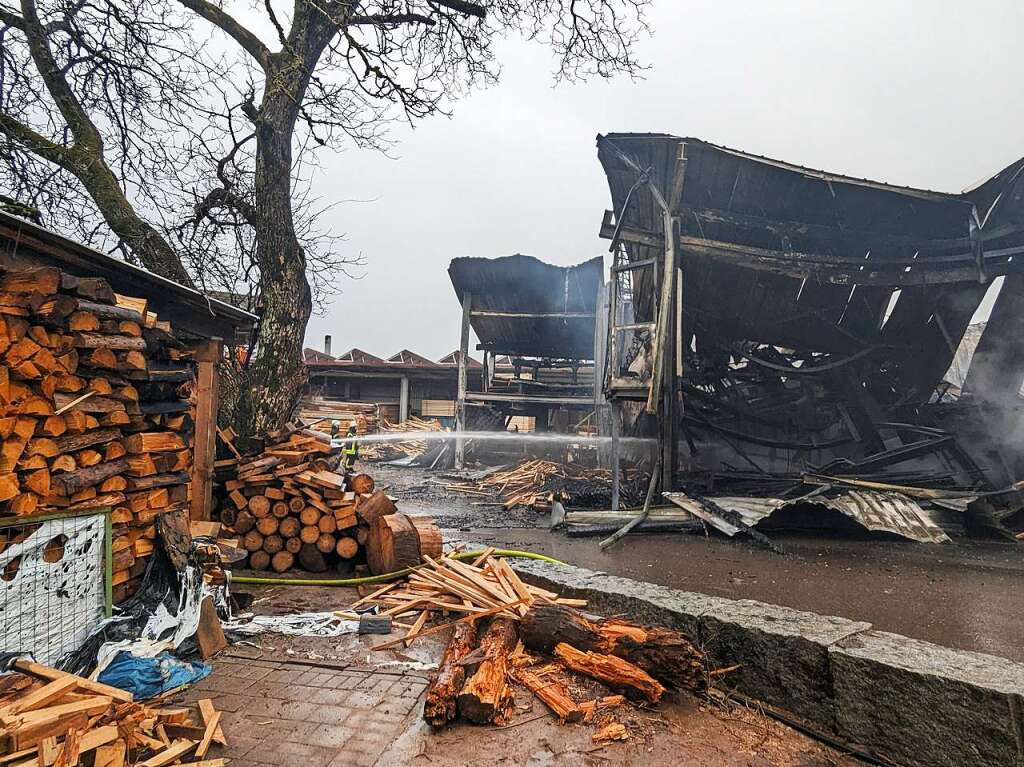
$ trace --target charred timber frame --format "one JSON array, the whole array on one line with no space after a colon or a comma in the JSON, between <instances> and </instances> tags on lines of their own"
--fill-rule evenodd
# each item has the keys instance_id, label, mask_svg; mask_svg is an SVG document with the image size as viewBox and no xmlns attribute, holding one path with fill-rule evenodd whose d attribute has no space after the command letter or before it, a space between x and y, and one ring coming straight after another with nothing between
<instances>
[{"instance_id":1,"label":"charred timber frame","mask_svg":"<svg viewBox=\"0 0 1024 767\"><path fill-rule=\"evenodd\" d=\"M466 427L467 372L470 334L470 323L472 311L472 294L468 292L464 296L462 304L462 315L459 359L456 422L455 468L460 469L464 468L465 450L465 443L464 434Z\"/></svg>"}]
</instances>

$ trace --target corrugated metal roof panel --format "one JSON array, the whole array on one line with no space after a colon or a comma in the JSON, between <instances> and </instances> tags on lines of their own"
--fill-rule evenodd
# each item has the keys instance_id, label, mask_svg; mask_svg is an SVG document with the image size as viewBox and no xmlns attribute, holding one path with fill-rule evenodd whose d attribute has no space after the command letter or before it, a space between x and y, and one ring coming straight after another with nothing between
<instances>
[{"instance_id":1,"label":"corrugated metal roof panel","mask_svg":"<svg viewBox=\"0 0 1024 767\"><path fill-rule=\"evenodd\" d=\"M951 541L947 534L926 515L916 501L899 493L862 490L848 490L831 497L820 495L813 498L791 499L744 497L709 497L707 500L727 511L737 514L747 527L755 526L780 508L802 505L824 506L848 516L869 531L892 533L917 542L944 543ZM733 520L724 519L714 508L682 493L663 493L664 497L676 505L692 513L730 537L743 529Z\"/></svg>"}]
</instances>

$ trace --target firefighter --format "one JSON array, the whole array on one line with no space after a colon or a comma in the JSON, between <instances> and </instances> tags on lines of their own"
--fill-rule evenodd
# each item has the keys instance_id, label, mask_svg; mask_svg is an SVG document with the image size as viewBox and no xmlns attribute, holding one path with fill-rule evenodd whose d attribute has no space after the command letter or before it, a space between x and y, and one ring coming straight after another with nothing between
<instances>
[{"instance_id":1,"label":"firefighter","mask_svg":"<svg viewBox=\"0 0 1024 767\"><path fill-rule=\"evenodd\" d=\"M342 446L342 451L344 466L347 471L354 469L355 463L358 457L358 452L359 448L358 443L355 439L357 436L357 429L354 423L348 427L346 440Z\"/></svg>"}]
</instances>

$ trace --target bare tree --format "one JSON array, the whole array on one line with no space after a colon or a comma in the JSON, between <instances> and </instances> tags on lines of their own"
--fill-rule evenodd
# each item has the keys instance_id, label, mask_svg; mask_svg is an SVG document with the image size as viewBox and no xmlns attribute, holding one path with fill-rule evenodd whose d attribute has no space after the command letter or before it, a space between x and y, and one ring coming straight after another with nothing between
<instances>
[{"instance_id":1,"label":"bare tree","mask_svg":"<svg viewBox=\"0 0 1024 767\"><path fill-rule=\"evenodd\" d=\"M96 3L85 0L58 0L41 9L35 0L21 0L18 6L0 4L0 135L0 159L14 180L11 190L37 202L43 197L77 221L80 235L97 226L96 215L75 215L88 195L95 210L123 246L124 251L155 272L189 285L192 281L176 253L157 228L139 215L126 190L134 179L137 188L158 191L159 166L164 157L150 128L196 91L191 68L182 62L194 61L180 52L184 15L143 0L114 0Z\"/></svg>"},{"instance_id":2,"label":"bare tree","mask_svg":"<svg viewBox=\"0 0 1024 767\"><path fill-rule=\"evenodd\" d=\"M221 0L177 0L178 6L210 24L240 55L231 62L230 75L213 78L203 96L188 97L191 107L182 120L165 107L159 118L188 135L179 158L158 153L159 167L148 167L136 120L146 115L147 98L127 87L113 99L87 68L108 67L132 86L143 82L165 104L181 105L180 94L196 87L165 56L167 34L185 38L190 26L167 10L169 4L130 0L110 0L94 7L88 0L56 0L52 18L40 19L33 0L20 0L20 12L4 10L0 0L0 22L24 35L24 52L3 55L3 67L29 67L34 75L19 79L1 71L0 129L12 143L61 168L80 182L116 235L149 267L185 281L190 270L204 287L207 278L222 286L256 285L261 322L244 360L233 376L232 420L244 430L257 433L280 425L289 414L305 379L301 345L314 301L309 279L324 286L345 262L331 240L316 236L316 201L309 194L311 150L353 142L360 146L383 147L389 121L419 119L444 110L472 85L497 79L493 42L512 33L547 44L556 53L558 78L639 72L633 45L646 30L643 14L650 0L296 0L286 9L270 0L253 0L248 26ZM175 177L174 188L190 196L188 217L165 229L165 239L135 212L106 162L100 133L108 129L125 138L116 151L132 160L127 170ZM96 45L77 20L83 8L96 15L113 6L131 11L92 20L98 27L129 30L132 53ZM33 112L32 98L50 96L61 119ZM110 107L122 97L128 102L127 117ZM8 82L16 82L19 98L7 99ZM156 208L180 210L180 197L175 204L157 203ZM89 119L90 112L103 114L101 127ZM173 95L164 91L174 83L183 89Z\"/></svg>"},{"instance_id":3,"label":"bare tree","mask_svg":"<svg viewBox=\"0 0 1024 767\"><path fill-rule=\"evenodd\" d=\"M640 68L631 51L638 35L645 31L643 12L650 0L296 0L287 15L268 0L263 1L260 20L277 38L268 43L252 28L212 0L177 0L226 35L246 54L251 71L219 116L232 140L224 149L217 185L196 204L199 211L230 209L254 228L255 262L260 272L262 322L257 345L249 359L246 385L240 387L242 419L263 428L277 425L290 409L306 377L300 351L312 305L307 276L308 254L299 239L292 210L297 148L333 146L346 141L379 147L388 118L420 119L441 110L475 83L493 81L499 72L492 52L495 39L513 32L548 43L557 54L559 77L636 73ZM242 191L251 183L251 195Z\"/></svg>"}]
</instances>

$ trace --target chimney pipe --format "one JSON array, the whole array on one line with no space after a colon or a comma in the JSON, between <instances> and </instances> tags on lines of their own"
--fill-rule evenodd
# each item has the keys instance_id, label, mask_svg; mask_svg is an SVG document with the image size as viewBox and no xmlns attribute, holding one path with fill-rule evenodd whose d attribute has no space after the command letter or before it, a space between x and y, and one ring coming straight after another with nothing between
<instances>
[{"instance_id":1,"label":"chimney pipe","mask_svg":"<svg viewBox=\"0 0 1024 767\"><path fill-rule=\"evenodd\" d=\"M325 335L324 340L324 353L328 355L332 354L331 353L331 335Z\"/></svg>"}]
</instances>

